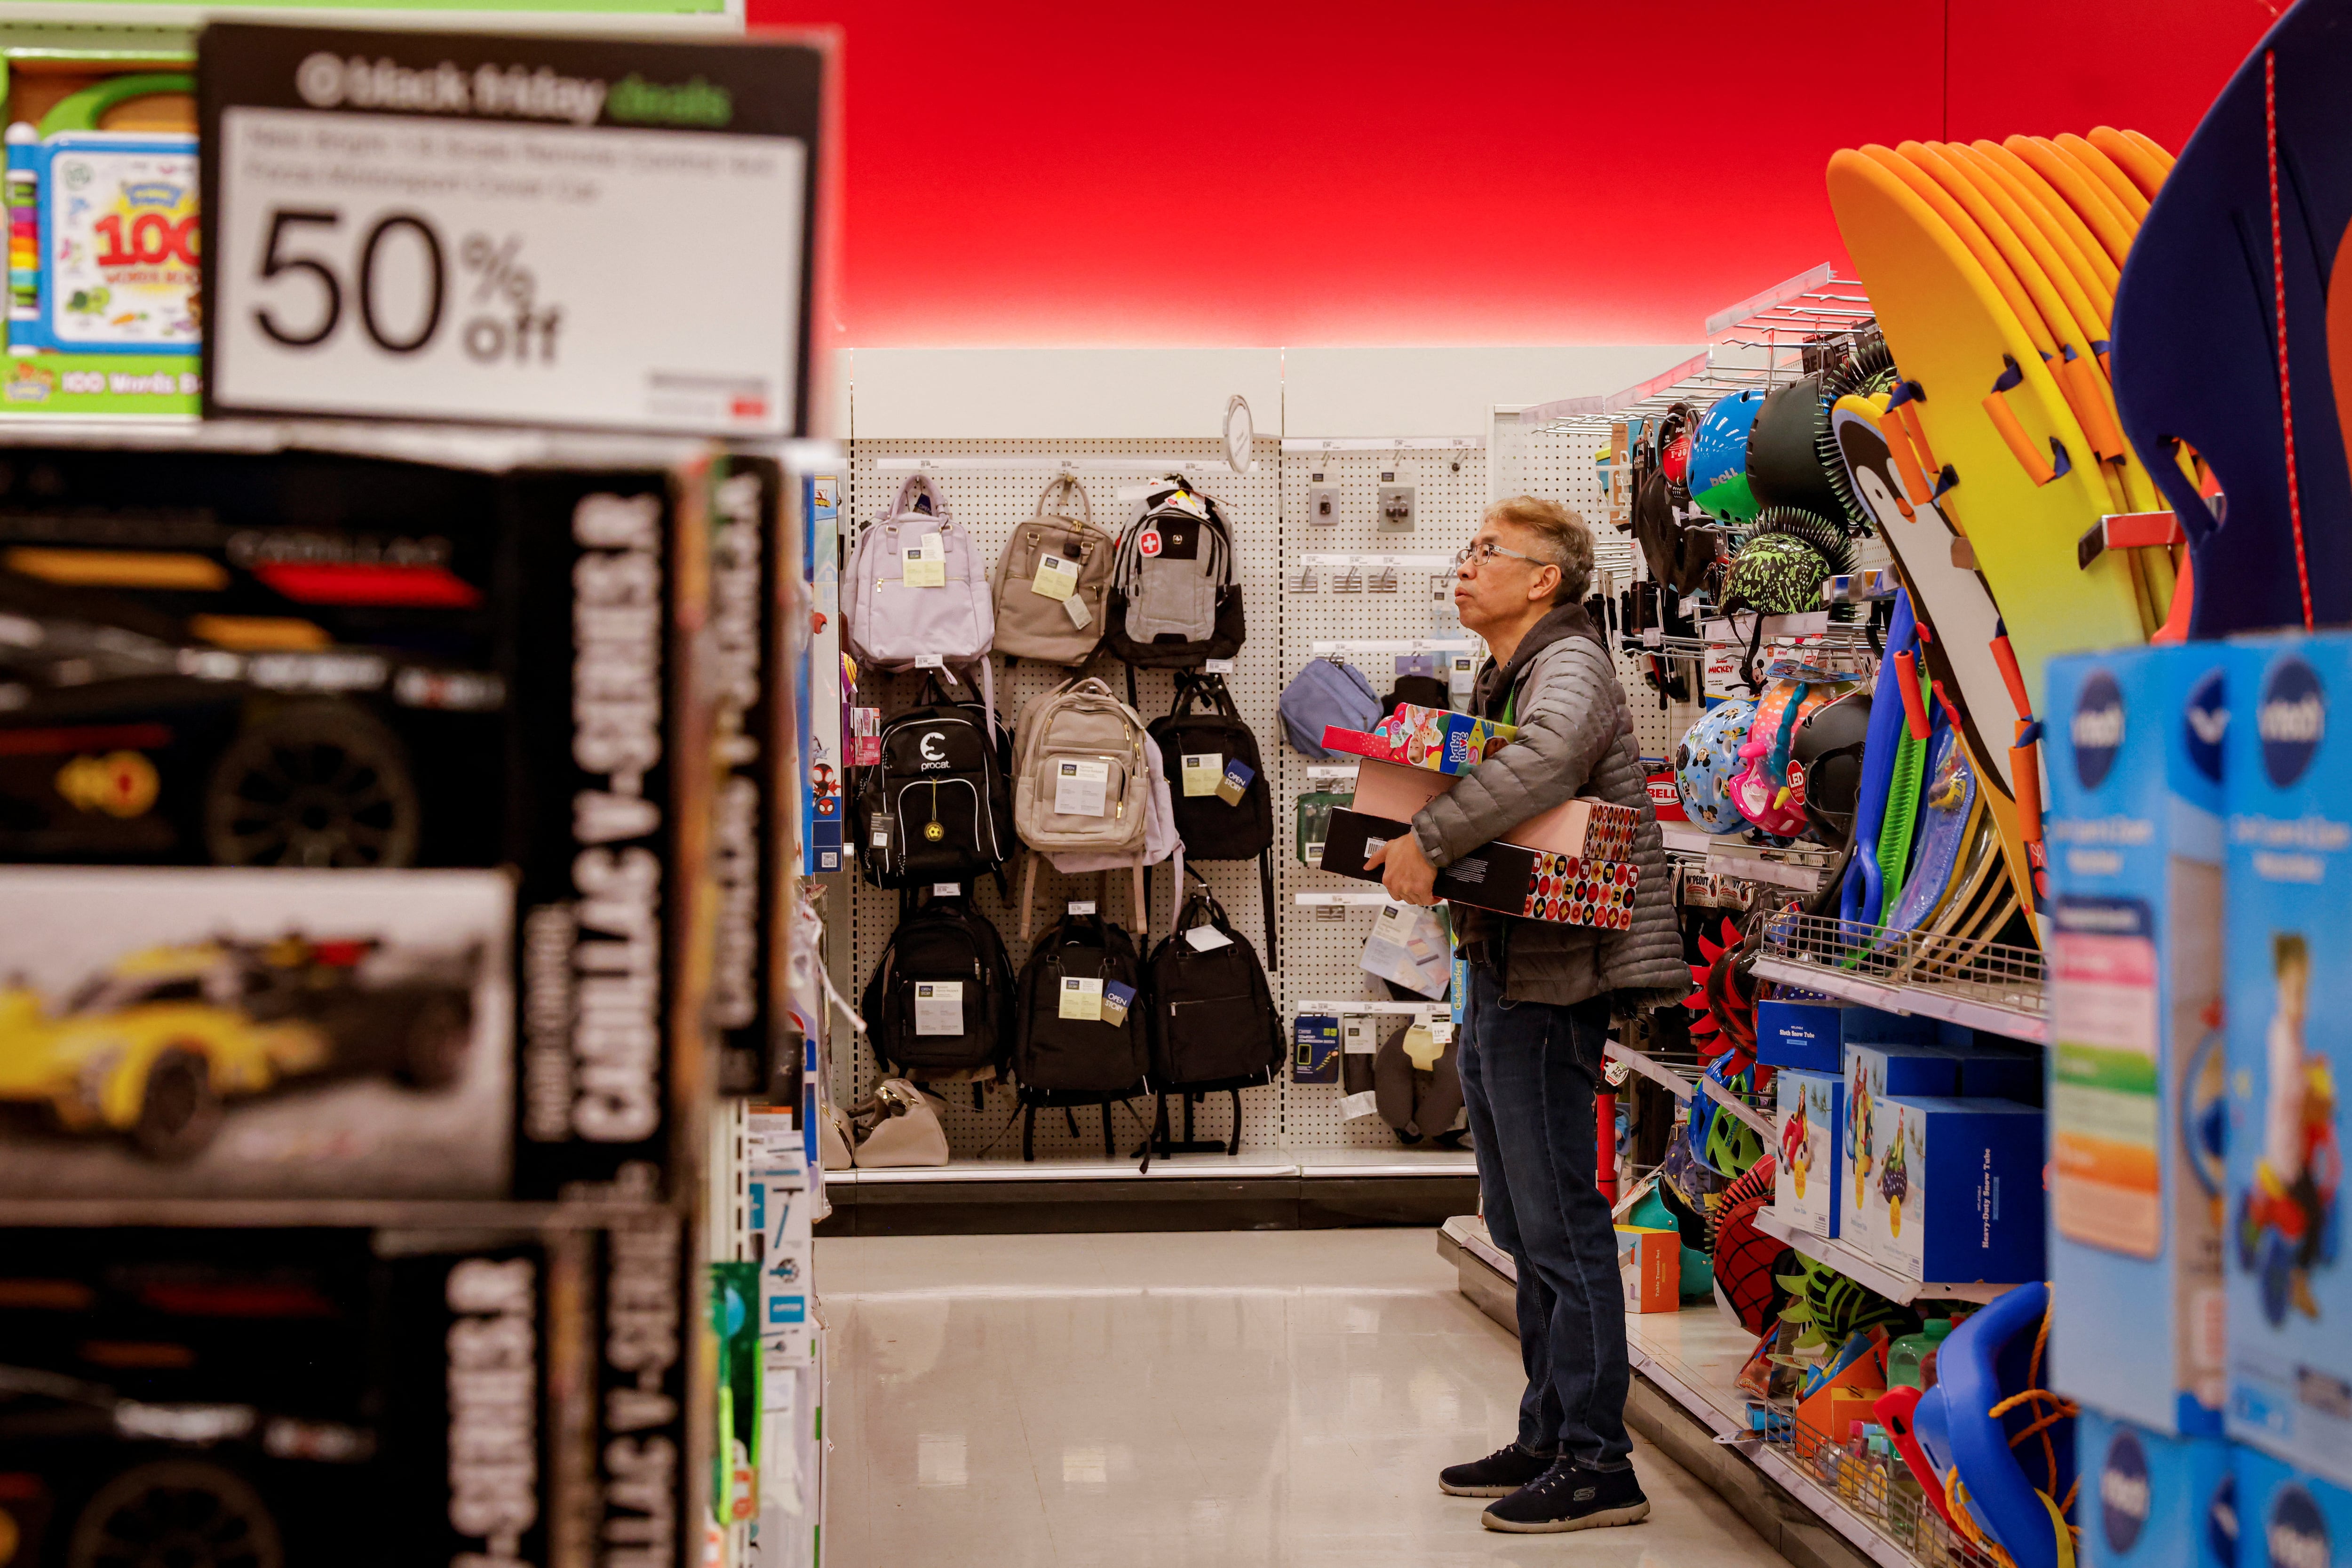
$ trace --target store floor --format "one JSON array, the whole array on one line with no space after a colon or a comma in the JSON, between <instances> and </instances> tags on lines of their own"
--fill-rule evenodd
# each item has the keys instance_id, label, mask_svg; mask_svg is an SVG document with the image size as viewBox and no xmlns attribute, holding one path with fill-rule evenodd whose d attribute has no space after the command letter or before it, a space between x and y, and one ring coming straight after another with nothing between
<instances>
[{"instance_id":1,"label":"store floor","mask_svg":"<svg viewBox=\"0 0 2352 1568\"><path fill-rule=\"evenodd\" d=\"M1437 1493L1435 1469L1485 1453L1511 1434L1521 1381L1516 1342L1462 1298L1425 1229L845 1238L819 1241L815 1266L833 1336L828 1563L835 1568L1197 1565L1592 1564L1600 1568L1720 1568L1784 1562L1706 1488L1645 1445L1635 1455L1654 1515L1641 1526L1559 1536L1508 1536L1480 1528L1481 1502Z\"/></svg>"}]
</instances>

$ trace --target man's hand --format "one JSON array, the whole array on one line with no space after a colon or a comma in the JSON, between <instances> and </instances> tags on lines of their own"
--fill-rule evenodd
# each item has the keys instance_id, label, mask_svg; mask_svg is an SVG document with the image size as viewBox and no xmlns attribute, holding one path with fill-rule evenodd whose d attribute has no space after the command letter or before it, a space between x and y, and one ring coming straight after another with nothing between
<instances>
[{"instance_id":1,"label":"man's hand","mask_svg":"<svg viewBox=\"0 0 2352 1568\"><path fill-rule=\"evenodd\" d=\"M1423 907L1438 902L1434 891L1435 869L1420 849L1416 837L1410 831L1390 840L1366 858L1367 868L1381 868L1383 887L1392 900Z\"/></svg>"}]
</instances>

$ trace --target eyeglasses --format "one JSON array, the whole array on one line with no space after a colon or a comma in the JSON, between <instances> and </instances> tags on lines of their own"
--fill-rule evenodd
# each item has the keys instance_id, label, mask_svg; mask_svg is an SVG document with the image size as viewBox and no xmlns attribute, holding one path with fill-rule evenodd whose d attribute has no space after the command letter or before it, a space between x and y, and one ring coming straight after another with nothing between
<instances>
[{"instance_id":1,"label":"eyeglasses","mask_svg":"<svg viewBox=\"0 0 2352 1568\"><path fill-rule=\"evenodd\" d=\"M1497 556L1546 565L1533 555L1502 547L1491 542L1481 541L1464 547L1454 555L1456 572L1471 564L1484 565L1489 563Z\"/></svg>"}]
</instances>

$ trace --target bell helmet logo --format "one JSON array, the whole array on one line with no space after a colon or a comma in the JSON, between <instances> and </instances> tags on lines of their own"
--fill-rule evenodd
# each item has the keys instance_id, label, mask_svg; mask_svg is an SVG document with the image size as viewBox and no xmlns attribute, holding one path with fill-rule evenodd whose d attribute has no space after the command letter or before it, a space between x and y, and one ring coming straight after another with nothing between
<instances>
[{"instance_id":1,"label":"bell helmet logo","mask_svg":"<svg viewBox=\"0 0 2352 1568\"><path fill-rule=\"evenodd\" d=\"M2265 677L2256 719L2264 771L2273 786L2284 788L2298 781L2308 768L2324 737L2326 726L2326 699L2316 672L2302 658L2289 655L2274 664Z\"/></svg>"},{"instance_id":2,"label":"bell helmet logo","mask_svg":"<svg viewBox=\"0 0 2352 1568\"><path fill-rule=\"evenodd\" d=\"M2151 1494L2146 1454L2137 1436L2128 1430L2118 1430L2108 1448L2098 1481L2102 1531L2109 1549L2119 1556L2131 1552L2144 1531L2150 1512Z\"/></svg>"},{"instance_id":3,"label":"bell helmet logo","mask_svg":"<svg viewBox=\"0 0 2352 1568\"><path fill-rule=\"evenodd\" d=\"M2282 1489L2275 1500L2265 1531L2265 1542L2273 1568L2332 1568L2331 1545L2325 1520L2311 1495L2299 1485L2290 1484Z\"/></svg>"},{"instance_id":4,"label":"bell helmet logo","mask_svg":"<svg viewBox=\"0 0 2352 1568\"><path fill-rule=\"evenodd\" d=\"M2226 704L2226 685L2223 672L2218 669L2208 672L2192 689L2186 705L2184 718L2185 752L2195 769L2210 782L2221 782L2223 768L2222 752L2230 716Z\"/></svg>"},{"instance_id":5,"label":"bell helmet logo","mask_svg":"<svg viewBox=\"0 0 2352 1568\"><path fill-rule=\"evenodd\" d=\"M2084 788L2096 790L2110 774L2126 735L2125 710L2120 689L2113 676L2104 668L2094 671L2081 689L2070 731L2077 773Z\"/></svg>"}]
</instances>

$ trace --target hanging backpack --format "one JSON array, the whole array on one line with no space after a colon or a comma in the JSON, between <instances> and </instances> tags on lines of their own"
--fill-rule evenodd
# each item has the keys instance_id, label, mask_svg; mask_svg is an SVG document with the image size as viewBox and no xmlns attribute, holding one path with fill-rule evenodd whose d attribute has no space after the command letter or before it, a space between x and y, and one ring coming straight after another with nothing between
<instances>
[{"instance_id":1,"label":"hanging backpack","mask_svg":"<svg viewBox=\"0 0 2352 1568\"><path fill-rule=\"evenodd\" d=\"M1151 722L1149 732L1158 743L1170 783L1177 830L1192 860L1244 859L1257 856L1271 845L1275 834L1271 792L1253 731L1240 714L1222 678L1180 673L1176 679L1176 702L1171 713ZM1236 792L1219 793L1236 763L1249 769L1248 782ZM1207 710L1195 711L1196 701Z\"/></svg>"},{"instance_id":2,"label":"hanging backpack","mask_svg":"<svg viewBox=\"0 0 2352 1568\"><path fill-rule=\"evenodd\" d=\"M1246 637L1242 594L1236 578L1231 533L1213 500L1196 491L1180 477L1172 476L1149 498L1147 512L1121 539L1114 559L1105 641L1113 655L1133 668L1181 668L1198 667L1209 658L1233 658Z\"/></svg>"},{"instance_id":3,"label":"hanging backpack","mask_svg":"<svg viewBox=\"0 0 2352 1568\"><path fill-rule=\"evenodd\" d=\"M906 479L888 514L860 531L845 572L845 637L849 651L862 667L888 670L909 670L935 660L944 668L982 666L984 682L994 626L992 590L973 536L953 520L929 477L919 473Z\"/></svg>"},{"instance_id":4,"label":"hanging backpack","mask_svg":"<svg viewBox=\"0 0 2352 1568\"><path fill-rule=\"evenodd\" d=\"M927 681L924 703L886 721L878 737L880 762L861 773L852 828L862 874L875 887L901 888L944 881L966 881L999 868L1014 845L1013 799L1003 772L1010 742L985 702L949 702Z\"/></svg>"},{"instance_id":5,"label":"hanging backpack","mask_svg":"<svg viewBox=\"0 0 2352 1568\"><path fill-rule=\"evenodd\" d=\"M1151 954L1149 970L1152 1011L1150 1078L1160 1092L1236 1089L1271 1082L1285 1056L1280 1020L1265 972L1247 939L1236 933L1218 901L1196 875L1195 889L1176 918L1174 933L1160 942Z\"/></svg>"},{"instance_id":6,"label":"hanging backpack","mask_svg":"<svg viewBox=\"0 0 2352 1568\"><path fill-rule=\"evenodd\" d=\"M1041 936L1017 980L1013 1068L1025 1107L1032 1114L1039 1105L1105 1102L1146 1092L1150 1019L1143 969L1134 942L1124 930L1097 915L1066 915ZM1108 987L1114 984L1131 993L1122 1015L1114 1020L1102 1010Z\"/></svg>"},{"instance_id":7,"label":"hanging backpack","mask_svg":"<svg viewBox=\"0 0 2352 1568\"><path fill-rule=\"evenodd\" d=\"M1100 645L1107 622L1107 603L1117 540L1093 523L1087 493L1075 478L1064 474L1046 489L1032 519L1014 527L997 564L994 582L994 648L1006 656L1074 666L1086 664ZM1074 494L1086 512L1081 519L1062 515L1055 510L1066 502L1066 494Z\"/></svg>"},{"instance_id":8,"label":"hanging backpack","mask_svg":"<svg viewBox=\"0 0 2352 1568\"><path fill-rule=\"evenodd\" d=\"M1352 666L1330 658L1311 658L1285 688L1277 703L1287 742L1313 762L1327 762L1341 754L1326 750L1320 741L1327 726L1367 732L1392 710L1381 708L1368 679Z\"/></svg>"},{"instance_id":9,"label":"hanging backpack","mask_svg":"<svg viewBox=\"0 0 2352 1568\"><path fill-rule=\"evenodd\" d=\"M1038 858L1048 859L1056 870L1066 875L1125 871L1131 873L1133 913L1140 938L1148 943L1150 931L1145 893L1147 868L1172 859L1177 884L1182 883L1185 847L1177 834L1171 794L1157 742L1147 733L1143 742L1149 784L1145 811L1146 826L1140 853L1125 850L1065 850L1032 855L1027 860L1024 881L1021 935L1026 941Z\"/></svg>"},{"instance_id":10,"label":"hanging backpack","mask_svg":"<svg viewBox=\"0 0 2352 1568\"><path fill-rule=\"evenodd\" d=\"M904 916L892 932L861 1000L870 1043L886 1074L919 1080L982 1069L1001 1069L1012 1055L1013 975L1003 942L993 923L965 896L934 896Z\"/></svg>"}]
</instances>

